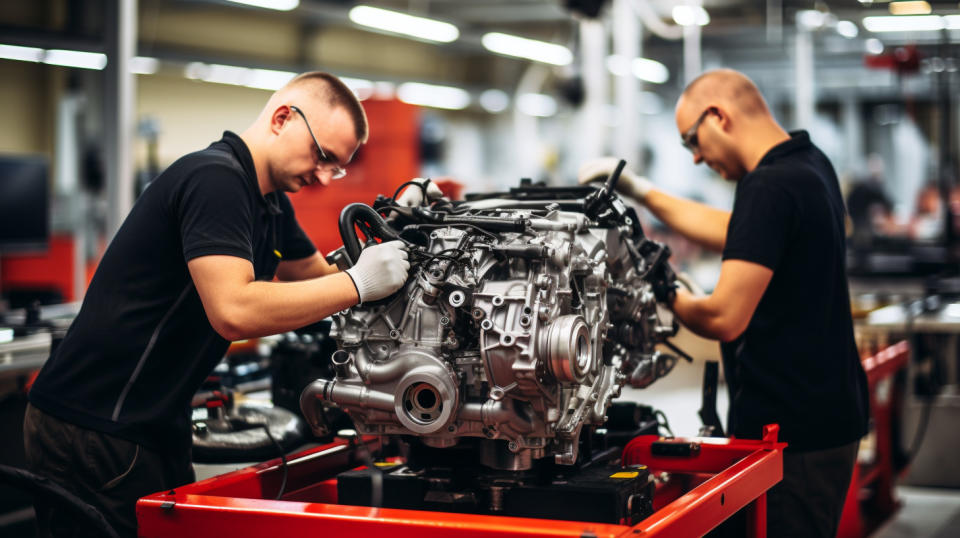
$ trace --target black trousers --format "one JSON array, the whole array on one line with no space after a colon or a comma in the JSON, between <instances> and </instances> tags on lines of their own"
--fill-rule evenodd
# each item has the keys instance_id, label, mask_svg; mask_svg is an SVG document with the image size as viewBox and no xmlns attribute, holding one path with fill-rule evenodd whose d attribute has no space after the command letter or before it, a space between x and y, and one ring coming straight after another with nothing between
<instances>
[{"instance_id":1,"label":"black trousers","mask_svg":"<svg viewBox=\"0 0 960 538\"><path fill-rule=\"evenodd\" d=\"M68 423L28 405L24 420L24 444L30 470L54 481L98 509L121 536L136 536L137 528L135 506L137 499L149 494L174 488L194 481L189 450L182 454L162 454L132 442ZM83 528L57 506L38 503L35 505L40 536L73 537L96 535L92 529Z\"/></svg>"},{"instance_id":2,"label":"black trousers","mask_svg":"<svg viewBox=\"0 0 960 538\"><path fill-rule=\"evenodd\" d=\"M855 463L859 441L836 448L806 452L785 452L783 460L783 480L767 491L767 536L772 538L791 537L835 538ZM708 534L708 538L742 538L746 533L746 510L741 510Z\"/></svg>"},{"instance_id":3,"label":"black trousers","mask_svg":"<svg viewBox=\"0 0 960 538\"><path fill-rule=\"evenodd\" d=\"M782 481L768 491L767 504L768 537L812 537L835 538L857 456L859 441L852 443L831 449L793 453L788 450L784 453Z\"/></svg>"}]
</instances>

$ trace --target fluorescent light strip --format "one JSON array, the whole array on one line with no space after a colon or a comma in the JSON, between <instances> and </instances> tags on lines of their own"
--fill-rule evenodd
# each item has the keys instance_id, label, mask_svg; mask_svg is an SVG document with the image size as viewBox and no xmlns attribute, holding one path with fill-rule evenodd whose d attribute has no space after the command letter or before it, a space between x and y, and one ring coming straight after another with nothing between
<instances>
[{"instance_id":1,"label":"fluorescent light strip","mask_svg":"<svg viewBox=\"0 0 960 538\"><path fill-rule=\"evenodd\" d=\"M54 49L49 51L40 48L9 45L0 44L0 59L4 59L33 62L37 63L41 62L53 65L101 70L107 65L107 58L105 54L78 51ZM158 70L159 62L157 58L137 56L132 59L131 66L131 72L138 74L154 74Z\"/></svg>"},{"instance_id":2,"label":"fluorescent light strip","mask_svg":"<svg viewBox=\"0 0 960 538\"><path fill-rule=\"evenodd\" d=\"M811 30L818 29L824 25L826 17L823 12L813 9L808 9L806 10L801 10L796 13L796 20L799 26Z\"/></svg>"},{"instance_id":3,"label":"fluorescent light strip","mask_svg":"<svg viewBox=\"0 0 960 538\"><path fill-rule=\"evenodd\" d=\"M242 86L257 89L275 90L279 89L296 76L295 72L261 69L256 69L220 64L207 64L200 62L191 62L184 68L184 76L190 79L196 79L206 82Z\"/></svg>"},{"instance_id":4,"label":"fluorescent light strip","mask_svg":"<svg viewBox=\"0 0 960 538\"><path fill-rule=\"evenodd\" d=\"M281 11L290 11L299 6L299 0L228 0L231 2L256 7Z\"/></svg>"},{"instance_id":5,"label":"fluorescent light strip","mask_svg":"<svg viewBox=\"0 0 960 538\"><path fill-rule=\"evenodd\" d=\"M402 101L410 104L452 110L458 110L466 108L470 103L470 96L468 92L460 88L413 82L408 82L400 85L397 90L397 97Z\"/></svg>"},{"instance_id":6,"label":"fluorescent light strip","mask_svg":"<svg viewBox=\"0 0 960 538\"><path fill-rule=\"evenodd\" d=\"M479 102L482 108L488 112L493 113L498 113L506 110L509 105L510 100L508 95L501 90L495 89L488 89L481 93L479 97Z\"/></svg>"},{"instance_id":7,"label":"fluorescent light strip","mask_svg":"<svg viewBox=\"0 0 960 538\"><path fill-rule=\"evenodd\" d=\"M557 110L557 103L551 96L543 94L531 93L527 93L518 96L516 106L519 111L530 116L545 117L553 116Z\"/></svg>"},{"instance_id":8,"label":"fluorescent light strip","mask_svg":"<svg viewBox=\"0 0 960 538\"><path fill-rule=\"evenodd\" d=\"M41 48L27 47L0 44L0 58L4 59L33 62L41 62L45 51Z\"/></svg>"},{"instance_id":9,"label":"fluorescent light strip","mask_svg":"<svg viewBox=\"0 0 960 538\"><path fill-rule=\"evenodd\" d=\"M132 60L131 67L131 71L136 74L142 74L149 75L154 74L158 71L159 61L157 58L136 56Z\"/></svg>"},{"instance_id":10,"label":"fluorescent light strip","mask_svg":"<svg viewBox=\"0 0 960 538\"><path fill-rule=\"evenodd\" d=\"M107 65L107 57L105 54L70 50L56 49L51 49L46 51L43 60L46 64L86 69L101 70Z\"/></svg>"},{"instance_id":11,"label":"fluorescent light strip","mask_svg":"<svg viewBox=\"0 0 960 538\"><path fill-rule=\"evenodd\" d=\"M616 76L626 76L631 74L643 81L660 84L666 82L669 78L669 71L665 65L657 61L645 58L634 58L632 62L628 61L627 58L620 55L612 55L607 57L606 65L609 71Z\"/></svg>"},{"instance_id":12,"label":"fluorescent light strip","mask_svg":"<svg viewBox=\"0 0 960 538\"><path fill-rule=\"evenodd\" d=\"M865 47L865 51L869 54L877 55L882 53L884 49L884 45L879 39L873 38L869 38L864 42Z\"/></svg>"},{"instance_id":13,"label":"fluorescent light strip","mask_svg":"<svg viewBox=\"0 0 960 538\"><path fill-rule=\"evenodd\" d=\"M570 50L561 45L495 32L484 34L481 41L484 47L489 51L503 55L527 59L544 63L561 66L569 65L573 61L573 56Z\"/></svg>"},{"instance_id":14,"label":"fluorescent light strip","mask_svg":"<svg viewBox=\"0 0 960 538\"><path fill-rule=\"evenodd\" d=\"M296 73L286 71L262 69L250 69L245 86L258 89L277 90L283 87L296 76Z\"/></svg>"},{"instance_id":15,"label":"fluorescent light strip","mask_svg":"<svg viewBox=\"0 0 960 538\"><path fill-rule=\"evenodd\" d=\"M410 15L403 13L364 5L360 5L351 9L348 14L351 21L359 25L436 42L447 43L456 40L459 36L459 29L452 24L432 19Z\"/></svg>"},{"instance_id":16,"label":"fluorescent light strip","mask_svg":"<svg viewBox=\"0 0 960 538\"><path fill-rule=\"evenodd\" d=\"M370 80L345 77L340 77L340 80L354 92L359 100L365 100L371 97L374 93L374 83Z\"/></svg>"},{"instance_id":17,"label":"fluorescent light strip","mask_svg":"<svg viewBox=\"0 0 960 538\"><path fill-rule=\"evenodd\" d=\"M926 15L932 12L931 6L926 0L910 0L906 1L900 1L890 2L888 6L889 12L893 15Z\"/></svg>"},{"instance_id":18,"label":"fluorescent light strip","mask_svg":"<svg viewBox=\"0 0 960 538\"><path fill-rule=\"evenodd\" d=\"M678 25L685 26L690 26L694 25L703 26L709 24L710 20L709 14L702 6L681 5L673 7L671 14L673 19Z\"/></svg>"},{"instance_id":19,"label":"fluorescent light strip","mask_svg":"<svg viewBox=\"0 0 960 538\"><path fill-rule=\"evenodd\" d=\"M657 61L645 58L634 58L632 66L632 71L635 76L640 79L648 82L660 84L666 82L669 78L669 71L665 65Z\"/></svg>"},{"instance_id":20,"label":"fluorescent light strip","mask_svg":"<svg viewBox=\"0 0 960 538\"><path fill-rule=\"evenodd\" d=\"M864 28L871 32L877 33L888 32L906 32L937 31L945 28L945 23L944 18L936 15L923 15L919 16L869 16L863 18L863 22Z\"/></svg>"},{"instance_id":21,"label":"fluorescent light strip","mask_svg":"<svg viewBox=\"0 0 960 538\"><path fill-rule=\"evenodd\" d=\"M838 34L848 39L856 38L859 32L859 29L857 25L851 21L846 20L842 20L837 22L836 26L836 30Z\"/></svg>"}]
</instances>

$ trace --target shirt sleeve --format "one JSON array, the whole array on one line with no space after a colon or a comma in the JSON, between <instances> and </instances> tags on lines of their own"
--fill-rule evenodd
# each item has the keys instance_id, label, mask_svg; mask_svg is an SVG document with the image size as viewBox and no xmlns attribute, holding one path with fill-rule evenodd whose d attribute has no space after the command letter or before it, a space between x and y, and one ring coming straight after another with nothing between
<instances>
[{"instance_id":1,"label":"shirt sleeve","mask_svg":"<svg viewBox=\"0 0 960 538\"><path fill-rule=\"evenodd\" d=\"M183 248L183 254L186 261L206 255L228 255L243 258L253 262L253 219L249 196L245 191L244 178L237 170L225 165L216 164L199 168L184 183L175 209L178 217Z\"/></svg>"},{"instance_id":2,"label":"shirt sleeve","mask_svg":"<svg viewBox=\"0 0 960 538\"><path fill-rule=\"evenodd\" d=\"M779 264L787 247L795 234L795 224L797 220L797 208L796 203L784 188L756 177L755 180L738 186L722 258L723 260L736 259L757 263L775 271Z\"/></svg>"},{"instance_id":3,"label":"shirt sleeve","mask_svg":"<svg viewBox=\"0 0 960 538\"><path fill-rule=\"evenodd\" d=\"M282 211L280 230L282 236L281 245L282 245L281 252L284 260L293 260L305 258L314 254L317 250L315 246L300 226L296 218L294 208L285 193L279 193L279 204Z\"/></svg>"}]
</instances>

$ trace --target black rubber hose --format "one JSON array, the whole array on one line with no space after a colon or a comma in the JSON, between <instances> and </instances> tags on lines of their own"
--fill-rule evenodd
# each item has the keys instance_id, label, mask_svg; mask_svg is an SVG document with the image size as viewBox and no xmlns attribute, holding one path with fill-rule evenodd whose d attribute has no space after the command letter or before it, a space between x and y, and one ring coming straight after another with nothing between
<instances>
[{"instance_id":1,"label":"black rubber hose","mask_svg":"<svg viewBox=\"0 0 960 538\"><path fill-rule=\"evenodd\" d=\"M385 241L400 240L398 233L384 221L382 217L370 206L360 203L354 203L345 207L341 212L338 224L339 230L350 265L355 264L359 257L362 249L359 238L356 233L355 226L357 222L363 222L372 229L375 236Z\"/></svg>"}]
</instances>

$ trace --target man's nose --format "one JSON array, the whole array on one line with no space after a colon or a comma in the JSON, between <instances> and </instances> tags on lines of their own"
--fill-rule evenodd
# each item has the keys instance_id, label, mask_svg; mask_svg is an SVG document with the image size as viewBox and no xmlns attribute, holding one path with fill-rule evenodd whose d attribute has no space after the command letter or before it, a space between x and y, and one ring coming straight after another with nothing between
<instances>
[{"instance_id":1,"label":"man's nose","mask_svg":"<svg viewBox=\"0 0 960 538\"><path fill-rule=\"evenodd\" d=\"M322 166L319 166L315 169L314 174L318 181L322 186L326 186L330 184L332 180L332 174L327 168Z\"/></svg>"}]
</instances>

